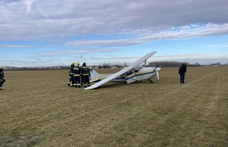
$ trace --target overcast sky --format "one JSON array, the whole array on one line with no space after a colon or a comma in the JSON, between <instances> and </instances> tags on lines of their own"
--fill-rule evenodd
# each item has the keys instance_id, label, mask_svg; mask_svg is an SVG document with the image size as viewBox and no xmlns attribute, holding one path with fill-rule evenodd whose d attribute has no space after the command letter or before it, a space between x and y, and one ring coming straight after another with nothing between
<instances>
[{"instance_id":1,"label":"overcast sky","mask_svg":"<svg viewBox=\"0 0 228 147\"><path fill-rule=\"evenodd\" d=\"M0 0L0 65L11 66L45 66L68 65L72 62L85 62L90 65L105 63L131 63L148 53L154 51L158 51L149 61L175 61L206 64L217 62L228 63L228 0L222 0L139 0L57 0L53 1L43 0Z\"/></svg>"}]
</instances>

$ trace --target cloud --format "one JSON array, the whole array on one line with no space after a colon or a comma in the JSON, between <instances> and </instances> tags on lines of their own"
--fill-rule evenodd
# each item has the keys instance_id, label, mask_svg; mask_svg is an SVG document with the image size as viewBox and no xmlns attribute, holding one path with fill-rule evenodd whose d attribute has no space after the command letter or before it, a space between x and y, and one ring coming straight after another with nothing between
<instances>
[{"instance_id":1,"label":"cloud","mask_svg":"<svg viewBox=\"0 0 228 147\"><path fill-rule=\"evenodd\" d=\"M106 40L82 40L67 42L64 44L67 45L76 47L79 46L88 46L107 47L112 47L127 46L131 46L139 44L143 44L148 42L164 40L186 39L192 38L205 37L214 36L218 36L228 34L228 23L226 24L219 25L211 24L206 24L208 25L193 28L192 25L187 27L173 28L169 30L159 31L161 32L155 33L151 33L150 35L146 35L146 36L128 39L124 39Z\"/></svg>"},{"instance_id":2,"label":"cloud","mask_svg":"<svg viewBox=\"0 0 228 147\"><path fill-rule=\"evenodd\" d=\"M208 64L217 62L228 63L228 55L222 54L211 54L205 53L207 54L185 54L173 55L157 56L153 56L153 58L151 58L147 61L177 61L182 62L197 63L197 62L201 64Z\"/></svg>"},{"instance_id":3,"label":"cloud","mask_svg":"<svg viewBox=\"0 0 228 147\"><path fill-rule=\"evenodd\" d=\"M142 40L132 39L121 39L119 40L92 40L78 41L66 42L65 45L73 46L77 47L78 46L90 46L107 47L115 47L126 46L130 46L144 43L146 42Z\"/></svg>"},{"instance_id":4,"label":"cloud","mask_svg":"<svg viewBox=\"0 0 228 147\"><path fill-rule=\"evenodd\" d=\"M208 47L217 48L228 48L228 44L216 44L212 45L207 45Z\"/></svg>"},{"instance_id":5,"label":"cloud","mask_svg":"<svg viewBox=\"0 0 228 147\"><path fill-rule=\"evenodd\" d=\"M228 55L212 54L181 54L177 55L155 55L150 58L149 58L147 62L164 61L174 61L187 62L194 63L198 62L202 64L207 64L217 62L228 63ZM93 62L99 61L100 63L104 63L108 61L111 62L115 63L120 62L124 63L125 62L132 63L144 56L130 56L128 57L112 57L100 58L92 57Z\"/></svg>"},{"instance_id":6,"label":"cloud","mask_svg":"<svg viewBox=\"0 0 228 147\"><path fill-rule=\"evenodd\" d=\"M63 52L51 51L46 51L48 52L34 53L35 54L43 56L52 56L65 55L72 54L70 55L76 54L80 54L89 53L89 51L67 51Z\"/></svg>"},{"instance_id":7,"label":"cloud","mask_svg":"<svg viewBox=\"0 0 228 147\"><path fill-rule=\"evenodd\" d=\"M82 49L80 50L87 51L100 53L113 52L120 52L120 49L116 49L108 48L110 49L106 48L85 48L87 49Z\"/></svg>"},{"instance_id":8,"label":"cloud","mask_svg":"<svg viewBox=\"0 0 228 147\"><path fill-rule=\"evenodd\" d=\"M35 58L39 61L41 61L43 60L39 58Z\"/></svg>"},{"instance_id":9,"label":"cloud","mask_svg":"<svg viewBox=\"0 0 228 147\"><path fill-rule=\"evenodd\" d=\"M99 35L116 34L128 34L134 36L145 36L146 31L147 32L151 33L169 29L173 27L178 28L192 24L204 25L210 23L219 25L228 23L227 16L228 2L224 0L216 1L218 0L200 0L202 1L192 0L183 1L177 0L161 0L157 1L145 0L137 1L139 0L123 1L121 0L109 1L79 0L75 1L71 0L39 1L27 0L10 1L6 0L0 0L0 40L40 40L61 39L64 37L81 36L99 34ZM134 45L135 41L129 43ZM227 35L227 31L223 33ZM222 34L220 31L218 35Z\"/></svg>"},{"instance_id":10,"label":"cloud","mask_svg":"<svg viewBox=\"0 0 228 147\"><path fill-rule=\"evenodd\" d=\"M42 56L52 56L67 55L72 55L85 54L95 52L99 53L114 52L119 52L119 50L117 49L101 49L103 48L99 49L99 48L97 49L83 49L76 51L49 51L36 53L32 53L34 54ZM75 56L75 58L83 58L82 55L81 56L77 57L79 56Z\"/></svg>"},{"instance_id":11,"label":"cloud","mask_svg":"<svg viewBox=\"0 0 228 147\"><path fill-rule=\"evenodd\" d=\"M203 54L185 54L169 55L163 55L153 56L153 58L160 59L158 58L163 59L165 58L170 59L185 59L190 58L188 59L193 58L195 59L200 58L204 58L202 59L211 58L222 58L227 57L227 55L217 54L213 54L205 53Z\"/></svg>"},{"instance_id":12,"label":"cloud","mask_svg":"<svg viewBox=\"0 0 228 147\"><path fill-rule=\"evenodd\" d=\"M130 57L113 57L101 58L91 57L91 59L98 60L125 60L134 59L138 59L144 56L132 56Z\"/></svg>"},{"instance_id":13,"label":"cloud","mask_svg":"<svg viewBox=\"0 0 228 147\"><path fill-rule=\"evenodd\" d=\"M32 48L36 46L26 45L0 45L0 48Z\"/></svg>"},{"instance_id":14,"label":"cloud","mask_svg":"<svg viewBox=\"0 0 228 147\"><path fill-rule=\"evenodd\" d=\"M18 60L0 60L0 63L9 63L7 62L11 63L9 62L15 62L26 63L28 61Z\"/></svg>"},{"instance_id":15,"label":"cloud","mask_svg":"<svg viewBox=\"0 0 228 147\"><path fill-rule=\"evenodd\" d=\"M61 59L57 58L41 58L43 59L37 58L31 58L30 56L30 60L0 60L0 65L4 65L7 66L12 65L16 67L32 67L49 66L57 66L62 65L64 66L69 65L61 61Z\"/></svg>"},{"instance_id":16,"label":"cloud","mask_svg":"<svg viewBox=\"0 0 228 147\"><path fill-rule=\"evenodd\" d=\"M205 64L205 65L218 62L219 62L223 63L221 64L228 63L228 55L212 54L180 54L178 55L173 55L157 56L155 55L150 58L147 61L147 65L149 62L164 61L176 61L181 62L196 63ZM116 63L114 64L123 63L127 63L128 65L133 63L137 60L143 56L130 56L128 57L109 57L101 58L91 57L91 58L86 60L86 63L89 65L99 65L105 63ZM159 66L158 64L157 66Z\"/></svg>"},{"instance_id":17,"label":"cloud","mask_svg":"<svg viewBox=\"0 0 228 147\"><path fill-rule=\"evenodd\" d=\"M162 61L172 61L187 62L192 63L209 64L213 63L220 62L223 64L228 62L228 55L212 54L180 54L178 55L167 55L157 56L155 55L153 56L147 60L147 65L149 62ZM63 60L61 58L43 57L40 61L39 58L30 58L32 59L27 61L19 60L0 60L0 65L7 65L5 66L12 64L15 66L20 66L20 67L24 66L29 67L50 66L60 66L60 65L64 66L68 66L71 62L75 62L75 59ZM89 65L98 65L104 63L126 63L130 64L135 62L137 60L143 56L129 56L127 57L107 57L103 58L91 57L86 59L86 63ZM77 58L76 61L78 62L83 61L84 63L85 59L83 58Z\"/></svg>"},{"instance_id":18,"label":"cloud","mask_svg":"<svg viewBox=\"0 0 228 147\"><path fill-rule=\"evenodd\" d=\"M26 15L28 15L31 10L32 4L35 2L31 0L25 0L23 1L27 8Z\"/></svg>"}]
</instances>

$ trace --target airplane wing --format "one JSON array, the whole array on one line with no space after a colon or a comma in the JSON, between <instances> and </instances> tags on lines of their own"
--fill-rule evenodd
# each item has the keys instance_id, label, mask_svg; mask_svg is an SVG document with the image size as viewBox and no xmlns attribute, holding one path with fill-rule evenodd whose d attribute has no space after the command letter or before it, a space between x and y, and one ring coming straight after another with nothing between
<instances>
[{"instance_id":1,"label":"airplane wing","mask_svg":"<svg viewBox=\"0 0 228 147\"><path fill-rule=\"evenodd\" d=\"M136 61L134 63L127 67L114 74L113 74L101 81L90 86L84 89L87 89L85 90L89 89L93 89L98 87L104 84L105 84L105 83L110 81L118 76L122 75L123 74L136 67L149 58L157 52L155 51L150 53L149 53L143 57Z\"/></svg>"}]
</instances>

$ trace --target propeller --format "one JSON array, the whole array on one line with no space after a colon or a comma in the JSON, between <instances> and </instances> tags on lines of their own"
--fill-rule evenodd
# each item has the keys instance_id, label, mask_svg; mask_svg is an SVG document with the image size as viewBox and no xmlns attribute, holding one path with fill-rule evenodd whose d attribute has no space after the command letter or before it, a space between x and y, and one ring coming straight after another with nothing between
<instances>
[{"instance_id":1,"label":"propeller","mask_svg":"<svg viewBox=\"0 0 228 147\"><path fill-rule=\"evenodd\" d=\"M155 69L157 78L159 81L159 75L158 71L160 71L162 69L159 67Z\"/></svg>"},{"instance_id":2,"label":"propeller","mask_svg":"<svg viewBox=\"0 0 228 147\"><path fill-rule=\"evenodd\" d=\"M156 66L154 63L153 64L155 67L156 74L158 81L159 79L159 75L160 74L157 72L161 70L161 66L157 67Z\"/></svg>"}]
</instances>

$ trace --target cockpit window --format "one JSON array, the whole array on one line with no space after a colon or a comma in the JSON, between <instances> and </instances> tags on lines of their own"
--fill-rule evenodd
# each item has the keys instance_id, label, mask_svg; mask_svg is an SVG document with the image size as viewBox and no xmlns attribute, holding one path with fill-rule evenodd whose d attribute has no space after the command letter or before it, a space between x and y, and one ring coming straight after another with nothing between
<instances>
[{"instance_id":1,"label":"cockpit window","mask_svg":"<svg viewBox=\"0 0 228 147\"><path fill-rule=\"evenodd\" d=\"M144 67L140 65L138 66L137 67L132 70L129 71L124 74L123 73L123 77L125 74L127 76L133 74L133 71L134 69L134 72L138 72L139 70L143 68Z\"/></svg>"},{"instance_id":2,"label":"cockpit window","mask_svg":"<svg viewBox=\"0 0 228 147\"><path fill-rule=\"evenodd\" d=\"M139 65L139 67L138 65L136 69L139 70L143 68L143 66Z\"/></svg>"},{"instance_id":3,"label":"cockpit window","mask_svg":"<svg viewBox=\"0 0 228 147\"><path fill-rule=\"evenodd\" d=\"M132 74L133 73L132 70L129 71L124 74L127 76Z\"/></svg>"}]
</instances>

